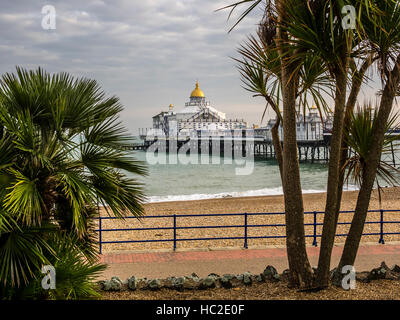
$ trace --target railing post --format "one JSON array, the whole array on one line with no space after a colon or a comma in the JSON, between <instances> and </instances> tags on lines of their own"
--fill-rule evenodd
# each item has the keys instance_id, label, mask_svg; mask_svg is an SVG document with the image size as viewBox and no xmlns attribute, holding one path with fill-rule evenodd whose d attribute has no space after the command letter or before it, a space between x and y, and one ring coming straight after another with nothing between
<instances>
[{"instance_id":1,"label":"railing post","mask_svg":"<svg viewBox=\"0 0 400 320\"><path fill-rule=\"evenodd\" d=\"M100 214L99 215L99 253L102 254L102 218Z\"/></svg>"},{"instance_id":2,"label":"railing post","mask_svg":"<svg viewBox=\"0 0 400 320\"><path fill-rule=\"evenodd\" d=\"M173 250L176 251L176 214L174 214L173 217L173 232L174 236L173 241Z\"/></svg>"},{"instance_id":3,"label":"railing post","mask_svg":"<svg viewBox=\"0 0 400 320\"><path fill-rule=\"evenodd\" d=\"M316 247L317 247L318 243L317 242L317 213L315 210L313 213L313 241L312 245Z\"/></svg>"},{"instance_id":4,"label":"railing post","mask_svg":"<svg viewBox=\"0 0 400 320\"><path fill-rule=\"evenodd\" d=\"M248 249L247 236L248 229L247 224L248 226L247 219L247 213L248 212L244 213L244 219L245 217L244 222L244 248L247 249Z\"/></svg>"},{"instance_id":5,"label":"railing post","mask_svg":"<svg viewBox=\"0 0 400 320\"><path fill-rule=\"evenodd\" d=\"M380 210L380 237L379 242L380 244L384 244L385 242L383 236L384 236L383 231L383 227L384 219L383 221L384 216L383 215L384 212L381 208Z\"/></svg>"}]
</instances>

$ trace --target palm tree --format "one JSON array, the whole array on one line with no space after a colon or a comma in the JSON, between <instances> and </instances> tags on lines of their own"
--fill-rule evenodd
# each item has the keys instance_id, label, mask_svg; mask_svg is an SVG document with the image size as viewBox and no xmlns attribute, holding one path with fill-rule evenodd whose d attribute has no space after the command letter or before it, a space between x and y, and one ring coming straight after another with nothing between
<instances>
[{"instance_id":1,"label":"palm tree","mask_svg":"<svg viewBox=\"0 0 400 320\"><path fill-rule=\"evenodd\" d=\"M146 173L144 165L133 158L124 147L133 140L120 123L119 114L123 108L116 97L107 97L96 81L87 79L76 79L65 73L51 75L41 69L29 71L17 67L16 74L5 74L0 80L0 181L1 185L0 230L0 280L4 286L19 287L28 285L35 277L42 264L48 263L56 253L49 240L52 234L74 234L84 255L93 262L96 257L93 248L93 219L99 205L103 206L108 214L123 218L128 212L138 217L143 214L142 204L144 197L141 184L135 178Z\"/></svg>"},{"instance_id":2,"label":"palm tree","mask_svg":"<svg viewBox=\"0 0 400 320\"><path fill-rule=\"evenodd\" d=\"M290 276L290 285L300 287L310 287L312 282L312 270L307 255L305 243L304 220L304 213L298 159L297 155L296 124L296 103L299 84L299 70L302 64L300 60L295 61L290 58L293 53L292 47L287 45L289 37L287 30L283 27L287 17L285 8L287 1L277 1L275 8L272 1L267 1L267 19L269 13L275 14L274 18L267 20L272 24L266 23L265 25L272 27L274 35L268 38L270 42L274 41L276 46L275 50L278 58L279 74L278 78L281 85L283 112L282 122L284 131L281 170L282 184L284 192L285 208L286 230L287 235L286 239ZM241 15L238 22L242 19L262 1L241 1L226 7L234 10L238 5L246 3L251 3L247 10ZM274 141L278 139L275 136Z\"/></svg>"},{"instance_id":3,"label":"palm tree","mask_svg":"<svg viewBox=\"0 0 400 320\"><path fill-rule=\"evenodd\" d=\"M364 25L365 32L368 36L368 46L377 54L378 68L382 81L383 89L381 93L381 99L372 130L370 139L373 146L365 160L361 185L353 218L349 233L346 239L345 245L339 265L338 273L344 265L353 265L356 257L364 226L368 210L371 194L380 164L381 154L384 147L387 124L390 123L390 115L392 111L394 101L400 82L400 4L396 1L375 0L373 2L378 12L373 15L369 14L365 14L362 18L367 21Z\"/></svg>"},{"instance_id":4,"label":"palm tree","mask_svg":"<svg viewBox=\"0 0 400 320\"><path fill-rule=\"evenodd\" d=\"M300 62L306 58L323 60L335 85L335 106L328 178L328 185L326 209L316 283L317 287L325 287L328 281L330 262L342 192L344 173L341 169L346 161L348 148L343 138L343 130L349 125L350 115L354 107L362 84L366 79L365 74L372 64L377 61L385 88L383 94L378 116L382 121L375 129L375 141L379 147L384 135L385 125L391 110L394 92L398 82L398 64L400 60L396 58L398 51L399 17L397 1L370 0L366 1L355 0L331 1L280 0L274 2L277 10L277 35L275 39L281 60L282 95L283 99L284 115L288 117L283 125L289 148L284 149L283 161L290 168L295 168L294 147L294 114L295 94L299 79ZM342 17L341 12L342 6L351 4L358 10L357 30L343 30L340 22ZM285 207L291 207L295 213L286 216L297 216L297 224L300 225L302 203L298 193L300 188L288 190L284 188L285 196ZM253 0L236 2L229 7L234 10L241 4L251 4L241 16L240 20L260 2ZM365 209L365 203L369 203L370 195L369 187L372 187L374 179L370 178L361 196L364 206L359 207ZM284 179L288 177L298 186L297 172L284 170ZM370 171L371 175L375 175L378 154L374 154ZM351 75L351 90L346 103L346 93ZM363 219L356 222L358 233ZM273 3L267 0L267 8ZM357 246L351 247L357 251ZM360 62L359 69L356 61Z\"/></svg>"},{"instance_id":5,"label":"palm tree","mask_svg":"<svg viewBox=\"0 0 400 320\"><path fill-rule=\"evenodd\" d=\"M377 110L372 108L372 104L367 104L362 107L360 107L350 115L350 124L345 133L345 140L347 145L354 153L346 161L342 169L346 172L345 181L352 181L361 187L365 172L369 154L375 146L372 143L372 137L373 129L377 124ZM379 179L392 186L396 186L396 178L395 173L399 173L399 170L389 162L386 161L381 158L378 164L375 181L378 188L379 196L381 191ZM391 153L393 144L398 145L399 135L385 135L382 147L382 154ZM392 127L398 123L398 113L391 116L386 124L386 132L390 131Z\"/></svg>"}]
</instances>

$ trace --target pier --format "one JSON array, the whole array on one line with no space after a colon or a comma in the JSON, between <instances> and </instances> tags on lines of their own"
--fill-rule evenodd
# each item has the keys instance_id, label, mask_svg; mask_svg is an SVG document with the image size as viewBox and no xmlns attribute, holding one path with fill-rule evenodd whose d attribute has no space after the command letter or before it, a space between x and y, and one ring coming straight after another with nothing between
<instances>
[{"instance_id":1,"label":"pier","mask_svg":"<svg viewBox=\"0 0 400 320\"><path fill-rule=\"evenodd\" d=\"M191 137L182 135L173 137L145 135L143 129L140 136L143 142L126 146L127 149L148 151L150 148L156 152L170 152L179 150L183 147L187 149L187 153L210 154L218 154L222 156L244 156L253 155L258 159L274 160L276 157L274 147L270 133L263 129L256 129L254 130L245 129L241 130L229 130L223 135L202 136L200 131L197 136ZM322 134L311 137L303 136L298 137L298 157L300 162L317 163L328 163L330 154L330 144L331 134L327 130ZM396 148L395 143L391 142L388 152L382 155L384 161L395 166L400 166L400 154ZM396 128L389 131L387 135L400 135L400 128ZM353 150L349 150L349 156L355 153Z\"/></svg>"}]
</instances>

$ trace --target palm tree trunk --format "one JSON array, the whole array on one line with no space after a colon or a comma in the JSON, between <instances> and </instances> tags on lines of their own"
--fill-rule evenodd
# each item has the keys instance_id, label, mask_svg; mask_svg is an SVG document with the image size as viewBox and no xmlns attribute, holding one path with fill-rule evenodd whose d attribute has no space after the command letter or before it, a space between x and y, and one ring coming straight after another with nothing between
<instances>
[{"instance_id":1,"label":"palm tree trunk","mask_svg":"<svg viewBox=\"0 0 400 320\"><path fill-rule=\"evenodd\" d=\"M369 68L375 60L375 59L371 53L365 60L358 71L353 74L351 88L349 96L346 104L346 108L344 122L344 128L348 128L350 124L351 114L353 113L357 100L363 81L365 74ZM336 231L341 204L343 189L345 173L343 169L347 159L349 150L346 141L342 140L341 154L340 161L340 174L338 188L337 196L338 196L336 212L335 223L335 229ZM354 70L356 67L354 61L352 61L354 64ZM332 241L334 242L334 238Z\"/></svg>"},{"instance_id":2,"label":"palm tree trunk","mask_svg":"<svg viewBox=\"0 0 400 320\"><path fill-rule=\"evenodd\" d=\"M344 178L344 172L342 169L346 161L348 154L348 144L342 139L340 150L339 171L339 177L337 187L337 195L336 206L334 214L332 213L331 229L329 233L329 239L327 234L324 236L321 245L321 251L319 265L321 265L321 271L316 280L316 285L322 287L327 286L329 279L330 259L334 242L337 226L343 190ZM343 128L348 127L350 120L350 116L354 109L361 87L365 73L371 65L374 60L371 54L365 60L358 71L353 75L351 89L346 105ZM322 250L322 244L323 242L323 249Z\"/></svg>"},{"instance_id":3,"label":"palm tree trunk","mask_svg":"<svg viewBox=\"0 0 400 320\"><path fill-rule=\"evenodd\" d=\"M283 159L282 163L283 173L282 183L284 192L286 231L286 242L289 267L289 285L295 287L300 287L307 288L311 287L313 278L311 266L309 262L306 250L304 224L304 212L297 150L296 127L296 92L298 77L296 76L295 67L292 63L286 61L287 54L286 49L280 44L288 40L288 35L280 26L278 28L277 42L281 59L281 70L283 113ZM286 1L282 0L277 2L278 15L278 19L281 24L284 20L286 15L285 11Z\"/></svg>"},{"instance_id":4,"label":"palm tree trunk","mask_svg":"<svg viewBox=\"0 0 400 320\"><path fill-rule=\"evenodd\" d=\"M278 131L281 121L280 122L280 117L277 115L275 124L274 125L271 129L272 142L273 142L276 158L279 168L280 172L281 180L283 179L283 162L282 147Z\"/></svg>"},{"instance_id":5,"label":"palm tree trunk","mask_svg":"<svg viewBox=\"0 0 400 320\"><path fill-rule=\"evenodd\" d=\"M346 97L347 77L347 62L344 62L343 66L338 68L335 74L336 85L335 100L335 106L333 126L330 147L330 153L327 188L327 195L320 252L318 264L318 269L315 282L317 287L324 287L328 286L331 255L336 230L338 201L338 187L340 180L340 168L341 152L343 133ZM341 61L347 61L347 56Z\"/></svg>"},{"instance_id":6,"label":"palm tree trunk","mask_svg":"<svg viewBox=\"0 0 400 320\"><path fill-rule=\"evenodd\" d=\"M286 241L290 272L290 284L294 286L307 288L311 286L312 282L312 270L308 258L306 250L304 224L304 212L297 151L295 98L295 85L293 80L287 80L291 72L290 68L283 68L282 77L286 88L283 92L283 128L284 132L283 143L283 182L285 209L286 227Z\"/></svg>"},{"instance_id":7,"label":"palm tree trunk","mask_svg":"<svg viewBox=\"0 0 400 320\"><path fill-rule=\"evenodd\" d=\"M380 160L387 122L392 110L393 103L400 80L400 54L397 58L396 64L389 76L383 92L377 117L376 126L373 128L371 145L375 146L370 152L363 171L362 182L358 197L355 211L347 238L339 265L337 275L344 265L354 265L364 227L369 205L371 195L376 175L377 168Z\"/></svg>"}]
</instances>

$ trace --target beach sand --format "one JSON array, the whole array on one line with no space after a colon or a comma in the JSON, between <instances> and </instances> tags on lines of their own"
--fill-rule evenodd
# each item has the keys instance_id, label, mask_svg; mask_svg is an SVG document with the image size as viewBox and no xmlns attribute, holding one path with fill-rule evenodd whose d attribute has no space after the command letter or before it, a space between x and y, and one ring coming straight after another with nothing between
<instances>
[{"instance_id":1,"label":"beach sand","mask_svg":"<svg viewBox=\"0 0 400 320\"><path fill-rule=\"evenodd\" d=\"M244 237L244 215L232 216L221 216L205 217L204 214L250 213L271 212L284 212L284 196L263 196L261 197L228 198L191 201L165 202L144 204L146 216L161 215L169 216L165 218L145 218L140 221L136 219L116 220L102 220L102 229L154 228L158 227L173 228L173 214L177 215L177 227L201 226L232 226L227 228L216 228L177 229L177 239L185 239L219 237L227 238L232 237ZM136 251L154 249L173 249L173 241L163 242L159 240L173 240L173 229L164 229L162 230L126 231L102 231L102 241L122 241L155 240L155 242L139 243L102 244L103 253L123 250ZM271 236L285 236L284 215L248 215L248 225L268 225L273 224L279 226L259 227L248 227L247 232L248 237ZM224 239L220 240L177 241L177 249L194 248L244 247L244 239ZM400 187L383 189L381 209L392 210L400 209ZM303 194L305 211L323 211L325 206L326 194L322 193ZM248 239L248 247L260 247L274 245L285 245L285 238L278 238L258 239ZM384 224L384 232L391 232L400 233L400 213L384 213L384 221L397 221L397 223ZM369 213L367 221L376 223L367 223L364 229L364 233L380 233L380 213ZM354 210L357 198L358 191L350 191L343 194L341 210ZM374 190L370 204L370 210L380 209L377 190ZM351 222L353 213L341 213L339 223ZM378 243L379 234L363 237L362 241ZM340 223L337 230L338 235L346 233L350 225ZM400 235L385 235L385 241L400 241ZM305 214L305 224L312 224L314 218L314 214ZM306 235L313 235L313 225L306 225ZM323 214L317 214L317 223L323 223ZM340 236L336 238L336 243L343 243L346 237ZM199 216L193 217L178 217L185 214L194 214ZM311 245L314 237L307 237L307 244ZM317 226L317 234L321 234L322 226ZM102 216L106 216L106 212L102 212Z\"/></svg>"}]
</instances>

